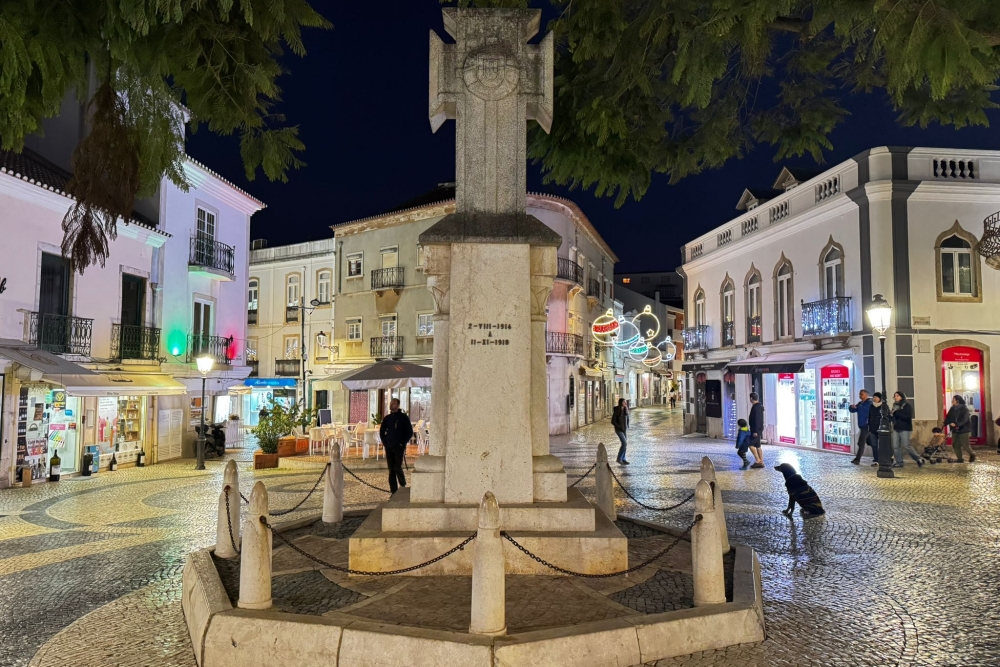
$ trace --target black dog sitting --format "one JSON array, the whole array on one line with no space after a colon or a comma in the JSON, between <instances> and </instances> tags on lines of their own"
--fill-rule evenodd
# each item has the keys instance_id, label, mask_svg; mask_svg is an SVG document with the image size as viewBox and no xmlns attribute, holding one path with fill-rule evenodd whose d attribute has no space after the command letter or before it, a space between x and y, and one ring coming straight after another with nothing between
<instances>
[{"instance_id":1,"label":"black dog sitting","mask_svg":"<svg viewBox=\"0 0 1000 667\"><path fill-rule=\"evenodd\" d=\"M801 509L803 515L807 517L819 516L826 513L817 494L807 482L798 474L793 466L787 463L783 463L774 468L783 474L789 499L788 506L783 512L786 516L791 516L797 501Z\"/></svg>"}]
</instances>

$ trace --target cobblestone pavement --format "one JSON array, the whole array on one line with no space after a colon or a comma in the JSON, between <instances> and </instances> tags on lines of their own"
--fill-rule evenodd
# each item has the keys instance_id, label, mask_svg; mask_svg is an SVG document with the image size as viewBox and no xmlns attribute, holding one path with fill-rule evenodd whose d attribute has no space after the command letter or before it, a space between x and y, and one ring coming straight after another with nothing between
<instances>
[{"instance_id":1,"label":"cobblestone pavement","mask_svg":"<svg viewBox=\"0 0 1000 667\"><path fill-rule=\"evenodd\" d=\"M849 457L766 445L767 469L740 471L731 444L680 435L680 413L641 408L633 412L629 454L632 465L615 471L636 497L649 504L668 505L684 497L697 480L700 457L708 453L716 464L732 540L755 546L762 561L768 639L761 643L660 661L657 666L952 666L1000 666L1000 559L1000 524L995 513L1000 495L1000 460L989 452L970 465L907 466L892 480L877 479L872 468L851 466ZM194 667L179 603L179 574L186 553L214 542L215 502L221 485L222 463L209 461L207 472L194 473L191 460L0 492L0 666ZM828 513L818 520L786 519L779 511L787 502L781 478L771 467L781 462L793 463L820 494ZM319 469L250 472L241 463L241 485L247 493L255 479L265 480L275 509L292 506L312 486ZM592 463L597 442L616 443L611 427L605 422L553 439L553 452L563 457L570 476L582 474ZM691 519L688 505L668 514L644 510L619 492L619 512L683 529ZM347 480L348 508L369 507L384 495ZM365 479L383 486L382 461L355 465ZM338 605L345 593L329 588L316 605ZM318 511L321 500L318 494L287 520ZM592 476L578 485L589 498L594 494ZM667 580L661 586L683 586Z\"/></svg>"}]
</instances>

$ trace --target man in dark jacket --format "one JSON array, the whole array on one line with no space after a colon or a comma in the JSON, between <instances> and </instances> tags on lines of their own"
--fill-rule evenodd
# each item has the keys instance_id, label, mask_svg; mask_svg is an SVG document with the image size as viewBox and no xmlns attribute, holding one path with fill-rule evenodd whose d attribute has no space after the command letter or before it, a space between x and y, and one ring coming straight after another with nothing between
<instances>
[{"instance_id":1,"label":"man in dark jacket","mask_svg":"<svg viewBox=\"0 0 1000 667\"><path fill-rule=\"evenodd\" d=\"M619 464L629 465L629 462L625 459L627 446L627 438L626 436L629 425L629 416L628 403L626 399L620 398L617 405L613 411L611 422L616 434L619 439L621 444L616 459Z\"/></svg>"},{"instance_id":2,"label":"man in dark jacket","mask_svg":"<svg viewBox=\"0 0 1000 667\"><path fill-rule=\"evenodd\" d=\"M413 430L409 417L400 408L400 400L392 399L390 403L390 414L384 417L381 424L379 434L384 447L388 469L389 486L392 493L396 492L399 486L406 487L406 481L402 466L403 458L406 448L413 436Z\"/></svg>"},{"instance_id":3,"label":"man in dark jacket","mask_svg":"<svg viewBox=\"0 0 1000 667\"><path fill-rule=\"evenodd\" d=\"M963 454L963 449L969 453L969 462L974 462L976 458L971 449L970 443L971 421L970 413L964 399L961 395L953 395L952 406L946 416L945 421L950 430L955 457L953 462L964 463Z\"/></svg>"},{"instance_id":4,"label":"man in dark jacket","mask_svg":"<svg viewBox=\"0 0 1000 667\"><path fill-rule=\"evenodd\" d=\"M764 422L763 408L759 402L759 396L756 392L752 392L749 397L751 402L751 407L748 418L748 422L750 434L749 448L755 459L755 463L749 467L759 469L764 467L761 444Z\"/></svg>"},{"instance_id":5,"label":"man in dark jacket","mask_svg":"<svg viewBox=\"0 0 1000 667\"><path fill-rule=\"evenodd\" d=\"M868 429L874 440L877 444L880 433L891 434L891 417L888 405L886 403L881 392L875 392L872 398L872 404L869 410ZM876 458L872 465L874 466L878 465L878 447L874 447ZM891 443L891 435L886 441ZM891 454L887 454L887 458L891 458ZM891 451L891 445L888 451Z\"/></svg>"},{"instance_id":6,"label":"man in dark jacket","mask_svg":"<svg viewBox=\"0 0 1000 667\"><path fill-rule=\"evenodd\" d=\"M857 443L857 453L851 462L858 466L864 454L867 445L871 444L873 455L873 465L877 465L878 455L877 444L877 440L871 436L868 426L869 413L871 405L871 400L868 393L864 388L859 391L859 402L849 407L849 412L857 414L857 421L859 429Z\"/></svg>"}]
</instances>

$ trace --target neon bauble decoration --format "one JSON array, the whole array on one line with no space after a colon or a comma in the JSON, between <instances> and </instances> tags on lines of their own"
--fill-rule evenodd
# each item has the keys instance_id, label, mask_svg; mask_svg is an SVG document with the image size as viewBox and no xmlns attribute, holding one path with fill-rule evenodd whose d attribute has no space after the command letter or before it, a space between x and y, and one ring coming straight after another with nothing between
<instances>
[{"instance_id":1,"label":"neon bauble decoration","mask_svg":"<svg viewBox=\"0 0 1000 667\"><path fill-rule=\"evenodd\" d=\"M641 341L641 336L638 328L630 321L623 318L619 318L619 333L617 338L613 343L616 348L620 350L628 350Z\"/></svg>"},{"instance_id":2,"label":"neon bauble decoration","mask_svg":"<svg viewBox=\"0 0 1000 667\"><path fill-rule=\"evenodd\" d=\"M672 341L671 337L667 336L664 340L659 343L656 347L662 351L662 361L669 361L674 359L676 355L676 347Z\"/></svg>"},{"instance_id":3,"label":"neon bauble decoration","mask_svg":"<svg viewBox=\"0 0 1000 667\"><path fill-rule=\"evenodd\" d=\"M628 349L628 353L633 360L637 361L643 361L648 355L650 348L646 342L641 340L636 342L633 346Z\"/></svg>"},{"instance_id":4,"label":"neon bauble decoration","mask_svg":"<svg viewBox=\"0 0 1000 667\"><path fill-rule=\"evenodd\" d=\"M661 326L659 318L651 311L651 306L647 305L642 311L632 318L632 322L640 332L645 341L651 341L659 334Z\"/></svg>"},{"instance_id":5,"label":"neon bauble decoration","mask_svg":"<svg viewBox=\"0 0 1000 667\"><path fill-rule=\"evenodd\" d=\"M641 362L650 368L654 368L660 364L662 360L662 354L658 348L654 347L650 347L646 358Z\"/></svg>"},{"instance_id":6,"label":"neon bauble decoration","mask_svg":"<svg viewBox=\"0 0 1000 667\"><path fill-rule=\"evenodd\" d=\"M592 333L595 339L602 343L609 344L619 335L620 328L620 323L614 316L613 309L608 309L605 314L596 318L592 325Z\"/></svg>"}]
</instances>

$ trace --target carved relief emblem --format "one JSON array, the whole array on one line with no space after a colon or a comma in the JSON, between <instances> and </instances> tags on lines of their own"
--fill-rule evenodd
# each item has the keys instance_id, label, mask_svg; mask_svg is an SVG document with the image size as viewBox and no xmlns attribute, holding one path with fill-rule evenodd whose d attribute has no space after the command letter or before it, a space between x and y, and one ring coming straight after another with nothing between
<instances>
[{"instance_id":1,"label":"carved relief emblem","mask_svg":"<svg viewBox=\"0 0 1000 667\"><path fill-rule=\"evenodd\" d=\"M472 94L484 100L495 101L502 99L514 92L519 80L519 70L516 58L496 45L487 45L469 53L466 58L463 68L463 75L466 86Z\"/></svg>"}]
</instances>

